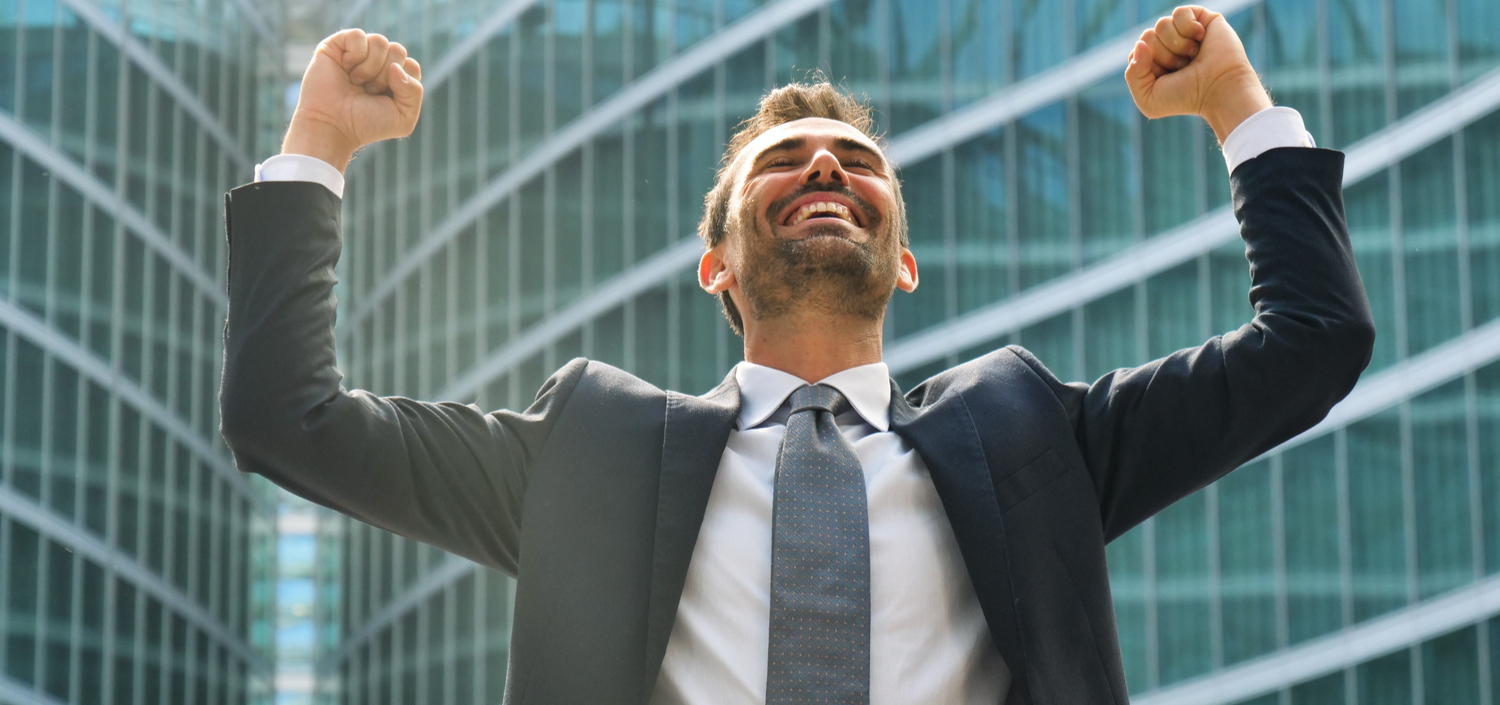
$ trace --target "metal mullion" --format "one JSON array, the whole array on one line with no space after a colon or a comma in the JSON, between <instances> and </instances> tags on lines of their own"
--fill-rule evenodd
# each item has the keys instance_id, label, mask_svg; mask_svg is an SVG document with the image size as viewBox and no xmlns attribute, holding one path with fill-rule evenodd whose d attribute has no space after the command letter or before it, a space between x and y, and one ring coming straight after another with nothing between
<instances>
[{"instance_id":1,"label":"metal mullion","mask_svg":"<svg viewBox=\"0 0 1500 705\"><path fill-rule=\"evenodd\" d=\"M221 577L224 570L221 553L218 548L222 543L225 524L225 518L218 515L218 509L225 500L224 484L221 479L210 477L210 505L215 511L215 515L211 519L209 530L209 546L208 556L210 572L210 583L207 589L207 604L209 613L215 617L228 623L227 616L227 606L221 599L223 595L223 587Z\"/></svg>"},{"instance_id":2,"label":"metal mullion","mask_svg":"<svg viewBox=\"0 0 1500 705\"><path fill-rule=\"evenodd\" d=\"M1290 646L1289 586L1287 562L1285 512L1284 454L1277 454L1269 460L1271 483L1273 555L1275 582L1275 610L1277 647L1283 650ZM1282 705L1292 705L1291 690L1283 687L1278 693L1278 702Z\"/></svg>"},{"instance_id":3,"label":"metal mullion","mask_svg":"<svg viewBox=\"0 0 1500 705\"><path fill-rule=\"evenodd\" d=\"M667 157L666 174L666 240L669 244L678 242L680 234L680 207L679 138L680 106L678 89L674 88L668 93L664 124ZM681 348L682 344L681 321L681 277L675 277L668 280L666 289L667 297L667 389L681 389ZM669 28L675 28L676 21L669 16L668 22ZM673 29L669 29L668 37L676 36ZM675 47L675 38L668 42Z\"/></svg>"},{"instance_id":4,"label":"metal mullion","mask_svg":"<svg viewBox=\"0 0 1500 705\"><path fill-rule=\"evenodd\" d=\"M0 663L8 663L9 623L9 601L9 579L0 579L0 635L6 638L0 638ZM8 516L0 515L0 566L12 566L11 560L12 528L13 520ZM8 387L6 391L7 396L11 396L13 392Z\"/></svg>"},{"instance_id":5,"label":"metal mullion","mask_svg":"<svg viewBox=\"0 0 1500 705\"><path fill-rule=\"evenodd\" d=\"M595 140L591 137L581 146L580 231L581 298L592 290L594 282L594 218ZM594 78L594 49L597 0L585 0L584 11L581 64L582 70L581 81L582 113L587 113L593 106ZM581 354L585 357L592 357L594 353L595 322L591 319L581 327ZM483 359L482 355L475 358L476 362Z\"/></svg>"},{"instance_id":6,"label":"metal mullion","mask_svg":"<svg viewBox=\"0 0 1500 705\"><path fill-rule=\"evenodd\" d=\"M728 126L727 121L727 71L724 59L714 63L714 145L727 145ZM724 370L730 366L730 338L731 332L728 325L715 325L715 370ZM725 0L714 0L713 13L713 25L715 35L721 30L724 24ZM587 334L593 332L591 323Z\"/></svg>"},{"instance_id":7,"label":"metal mullion","mask_svg":"<svg viewBox=\"0 0 1500 705\"><path fill-rule=\"evenodd\" d=\"M628 270L636 261L635 222L635 127L639 114L638 110L622 122L622 170L623 174L622 193L622 271ZM635 0L620 0L622 8L621 30L623 51L622 64L622 90L629 86L635 78L634 55L635 33L633 7ZM623 367L628 371L635 370L636 312L636 297L632 297L623 304L622 359Z\"/></svg>"},{"instance_id":8,"label":"metal mullion","mask_svg":"<svg viewBox=\"0 0 1500 705\"><path fill-rule=\"evenodd\" d=\"M131 665L133 670L131 683L132 687L131 704L143 703L145 691L146 639L146 629L144 623L147 615L146 602L146 592L142 590L135 590L134 610L133 619L134 627Z\"/></svg>"},{"instance_id":9,"label":"metal mullion","mask_svg":"<svg viewBox=\"0 0 1500 705\"><path fill-rule=\"evenodd\" d=\"M1290 645L1289 612L1289 593L1286 543L1287 539L1286 527L1285 482L1284 454L1276 454L1269 460L1271 504L1271 523L1275 593L1276 640L1278 648L1285 649Z\"/></svg>"},{"instance_id":10,"label":"metal mullion","mask_svg":"<svg viewBox=\"0 0 1500 705\"><path fill-rule=\"evenodd\" d=\"M175 535L176 515L173 498L178 462L173 444L169 439L165 451L164 482L162 488L162 501L164 506L162 560L162 576L167 584L171 584L175 554L178 549ZM168 705L171 695L171 669L172 651L171 606L163 600L160 622L162 636L160 650L161 668L159 674L161 698L161 705Z\"/></svg>"},{"instance_id":11,"label":"metal mullion","mask_svg":"<svg viewBox=\"0 0 1500 705\"><path fill-rule=\"evenodd\" d=\"M550 317L555 310L557 301L557 162L553 161L543 172L543 280L542 295L544 316ZM543 140L549 137L554 133L556 122L556 85L557 79L556 60L556 9L555 0L546 0L543 6L545 18L542 25L547 28L543 40ZM544 370L552 370L556 365L556 345L554 341L545 346L542 354Z\"/></svg>"},{"instance_id":12,"label":"metal mullion","mask_svg":"<svg viewBox=\"0 0 1500 705\"><path fill-rule=\"evenodd\" d=\"M451 582L444 586L443 641L443 702L453 703L456 699L456 661L458 656L456 638L457 612L456 601L457 593L456 583Z\"/></svg>"},{"instance_id":13,"label":"metal mullion","mask_svg":"<svg viewBox=\"0 0 1500 705\"><path fill-rule=\"evenodd\" d=\"M1413 448L1411 401L1404 401L1399 407L1400 460L1401 464L1403 528L1406 570L1407 605L1416 604L1420 599L1419 564L1418 555L1419 545L1417 536L1415 495L1416 487ZM1413 705L1422 705L1424 698L1422 662L1419 643L1410 648L1411 662L1411 681Z\"/></svg>"},{"instance_id":14,"label":"metal mullion","mask_svg":"<svg viewBox=\"0 0 1500 705\"><path fill-rule=\"evenodd\" d=\"M229 559L229 599L228 622L231 633L239 634L246 623L247 606L245 605L249 591L246 587L249 577L242 574L242 568L248 559L241 556L249 551L249 523L245 515L247 504L237 497L231 497L229 511L230 554Z\"/></svg>"},{"instance_id":15,"label":"metal mullion","mask_svg":"<svg viewBox=\"0 0 1500 705\"><path fill-rule=\"evenodd\" d=\"M508 300L507 341L517 339L520 330L522 292L520 287L521 265L520 239L521 235L520 211L522 200L520 187L506 199L507 215L507 295ZM521 154L520 126L521 122L521 31L514 31L507 45L509 60L508 65L509 115L507 140L509 148L508 166L516 163ZM523 396L519 393L519 374L513 370L510 377L505 405L510 408L520 408Z\"/></svg>"},{"instance_id":16,"label":"metal mullion","mask_svg":"<svg viewBox=\"0 0 1500 705\"><path fill-rule=\"evenodd\" d=\"M1224 668L1224 639L1222 589L1220 492L1216 482L1205 487L1205 517L1207 541L1207 553L1209 589L1209 639L1210 661L1213 671Z\"/></svg>"},{"instance_id":17,"label":"metal mullion","mask_svg":"<svg viewBox=\"0 0 1500 705\"><path fill-rule=\"evenodd\" d=\"M416 607L416 634L410 637L413 643L404 651L413 665L414 690L418 702L425 702L430 686L429 680L431 653L429 646L431 610L430 602L424 601Z\"/></svg>"},{"instance_id":18,"label":"metal mullion","mask_svg":"<svg viewBox=\"0 0 1500 705\"><path fill-rule=\"evenodd\" d=\"M1159 623L1159 612L1157 600L1156 530L1155 517L1145 519L1140 526L1143 548L1142 564L1143 582L1143 603L1145 612L1146 632L1145 638L1146 650L1147 690L1159 689L1161 682L1161 665Z\"/></svg>"},{"instance_id":19,"label":"metal mullion","mask_svg":"<svg viewBox=\"0 0 1500 705\"><path fill-rule=\"evenodd\" d=\"M956 212L957 208L955 192L956 188L956 170L955 159L952 148L946 148L941 152L940 159L941 177L943 184L941 205L945 279L943 292L944 300L944 320L953 320L958 315L957 254ZM946 366L951 367L958 364L958 351L954 350L947 355L945 362ZM946 105L944 110L951 110L951 105ZM946 17L942 23L945 27L947 23Z\"/></svg>"},{"instance_id":20,"label":"metal mullion","mask_svg":"<svg viewBox=\"0 0 1500 705\"><path fill-rule=\"evenodd\" d=\"M474 702L480 703L487 702L487 661L487 602L485 598L489 572L484 570L474 571L473 622L476 628L471 632L474 667L472 671Z\"/></svg>"},{"instance_id":21,"label":"metal mullion","mask_svg":"<svg viewBox=\"0 0 1500 705\"><path fill-rule=\"evenodd\" d=\"M1472 371L1464 376L1465 392L1466 450L1470 501L1469 505L1473 576L1476 581L1488 574L1485 557L1487 547L1485 538L1483 514L1484 487L1481 460L1478 391L1475 375ZM1480 705L1493 705L1495 699L1493 677L1490 667L1491 653L1489 637L1489 620L1481 620L1476 625L1477 647L1476 651L1479 698Z\"/></svg>"},{"instance_id":22,"label":"metal mullion","mask_svg":"<svg viewBox=\"0 0 1500 705\"><path fill-rule=\"evenodd\" d=\"M420 390L413 390L420 381L422 356L421 351L421 340L417 341L418 354L417 358L418 371L407 370L406 346L411 344L408 335L420 335L423 323L419 319L417 331L407 331L407 318L408 296L405 287L398 287L392 302L396 313L394 325L396 343L394 347L395 358L393 362L395 374L394 392L407 395L420 394ZM409 245L408 240L419 238L421 233L410 233L406 231L409 189L405 183L396 188L397 195L393 223L393 234L400 250L404 251ZM398 174L410 174L409 157L410 153L409 142L401 141L391 146ZM429 267L425 265L420 268L418 283L419 291L425 287Z\"/></svg>"},{"instance_id":23,"label":"metal mullion","mask_svg":"<svg viewBox=\"0 0 1500 705\"><path fill-rule=\"evenodd\" d=\"M1339 563L1341 603L1341 627L1348 628L1355 623L1354 611L1353 564L1353 538L1348 449L1348 434L1346 429L1340 429L1334 432L1336 509L1339 529ZM1345 705L1358 705L1358 682L1355 669L1344 669L1343 681L1345 696Z\"/></svg>"},{"instance_id":24,"label":"metal mullion","mask_svg":"<svg viewBox=\"0 0 1500 705\"><path fill-rule=\"evenodd\" d=\"M483 359L488 346L489 328L489 312L488 297L489 275L488 258L489 242L488 213L475 218L476 250L475 254L476 274L473 294L475 303L474 320L476 326L474 340L474 359L476 364ZM490 150L488 146L489 58L490 47L487 43L477 51L478 61L476 79L476 123L475 150L479 155L475 167L476 190L487 175ZM473 392L477 404L491 404L485 387L481 386Z\"/></svg>"},{"instance_id":25,"label":"metal mullion","mask_svg":"<svg viewBox=\"0 0 1500 705\"><path fill-rule=\"evenodd\" d=\"M72 551L72 577L70 589L70 603L69 676L68 696L71 703L78 703L81 695L83 628L83 578L85 570L85 562L82 556Z\"/></svg>"}]
</instances>

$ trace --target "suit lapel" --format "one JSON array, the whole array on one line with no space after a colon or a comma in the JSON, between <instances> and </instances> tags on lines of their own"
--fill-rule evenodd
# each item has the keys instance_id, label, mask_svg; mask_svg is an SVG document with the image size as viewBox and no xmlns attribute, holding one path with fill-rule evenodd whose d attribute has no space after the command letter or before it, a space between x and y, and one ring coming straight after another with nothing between
<instances>
[{"instance_id":1,"label":"suit lapel","mask_svg":"<svg viewBox=\"0 0 1500 705\"><path fill-rule=\"evenodd\" d=\"M665 424L648 614L645 671L645 698L649 698L660 670L684 585L691 557L702 522L716 473L740 407L739 390L732 371L722 384L701 398L669 393Z\"/></svg>"},{"instance_id":2,"label":"suit lapel","mask_svg":"<svg viewBox=\"0 0 1500 705\"><path fill-rule=\"evenodd\" d=\"M1012 673L1012 694L1024 697L1010 702L1029 702L1024 650L1020 637L1011 585L1003 520L997 504L989 466L968 407L959 393L942 396L929 405L914 409L893 382L890 412L892 429L910 444L923 458L948 517L996 647Z\"/></svg>"}]
</instances>

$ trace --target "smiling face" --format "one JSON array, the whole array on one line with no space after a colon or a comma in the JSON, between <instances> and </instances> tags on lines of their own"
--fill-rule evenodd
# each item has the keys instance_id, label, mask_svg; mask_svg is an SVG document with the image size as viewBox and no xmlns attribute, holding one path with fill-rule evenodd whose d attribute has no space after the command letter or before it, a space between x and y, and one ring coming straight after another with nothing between
<instances>
[{"instance_id":1,"label":"smiling face","mask_svg":"<svg viewBox=\"0 0 1500 705\"><path fill-rule=\"evenodd\" d=\"M750 324L808 311L879 321L895 287L911 291L916 285L915 263L905 245L898 181L878 146L869 137L846 122L822 118L803 118L771 127L740 149L724 174L731 179L723 239L706 254L699 274L706 290L726 293Z\"/></svg>"}]
</instances>

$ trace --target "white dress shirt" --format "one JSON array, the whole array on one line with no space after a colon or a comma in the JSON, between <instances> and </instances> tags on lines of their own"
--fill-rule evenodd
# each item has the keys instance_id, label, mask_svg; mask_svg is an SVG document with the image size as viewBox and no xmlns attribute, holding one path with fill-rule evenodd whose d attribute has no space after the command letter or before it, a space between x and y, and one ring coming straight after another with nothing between
<instances>
[{"instance_id":1,"label":"white dress shirt","mask_svg":"<svg viewBox=\"0 0 1500 705\"><path fill-rule=\"evenodd\" d=\"M992 705L1004 701L1012 677L992 641L949 522L922 458L899 436L889 430L890 377L885 363L875 363L843 371L820 381L842 392L853 408L835 419L861 462L866 482L870 536L871 705L927 703ZM762 705L765 701L769 643L772 528L775 465L788 414L786 399L806 382L788 373L743 361L733 370L741 392L741 410L717 471L651 705Z\"/></svg>"},{"instance_id":2,"label":"white dress shirt","mask_svg":"<svg viewBox=\"0 0 1500 705\"><path fill-rule=\"evenodd\" d=\"M1261 111L1248 118L1225 139L1222 149L1230 173L1240 164L1271 149L1281 147L1315 147L1312 136L1306 130L1300 114L1289 107L1272 107ZM255 181L304 181L322 184L342 199L345 178L335 167L314 157L293 154L273 156L255 167Z\"/></svg>"}]
</instances>

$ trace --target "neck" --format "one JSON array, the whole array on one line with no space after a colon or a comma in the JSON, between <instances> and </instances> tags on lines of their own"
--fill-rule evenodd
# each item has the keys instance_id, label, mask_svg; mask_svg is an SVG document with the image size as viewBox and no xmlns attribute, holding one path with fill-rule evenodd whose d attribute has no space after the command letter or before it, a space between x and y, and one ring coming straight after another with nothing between
<instances>
[{"instance_id":1,"label":"neck","mask_svg":"<svg viewBox=\"0 0 1500 705\"><path fill-rule=\"evenodd\" d=\"M839 316L809 314L802 316L789 316L761 322L745 319L744 355L747 361L786 372L810 383L814 383L840 371L882 361L882 321Z\"/></svg>"}]
</instances>

